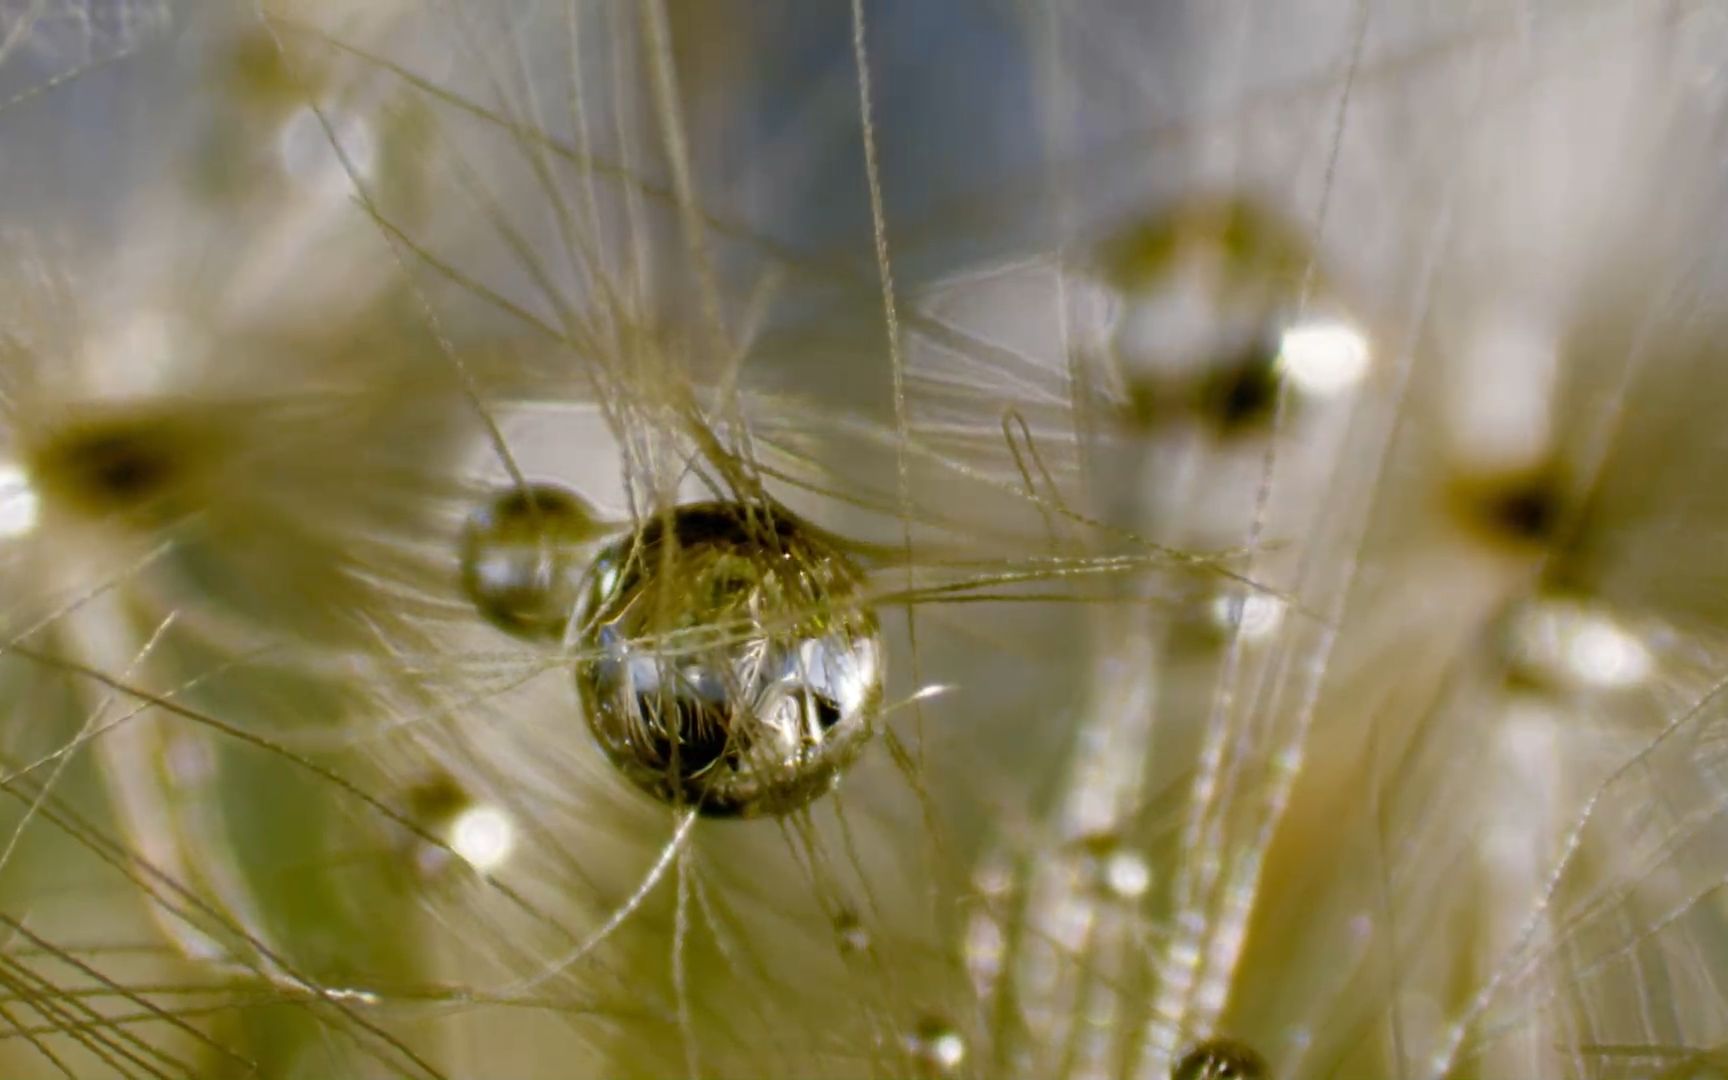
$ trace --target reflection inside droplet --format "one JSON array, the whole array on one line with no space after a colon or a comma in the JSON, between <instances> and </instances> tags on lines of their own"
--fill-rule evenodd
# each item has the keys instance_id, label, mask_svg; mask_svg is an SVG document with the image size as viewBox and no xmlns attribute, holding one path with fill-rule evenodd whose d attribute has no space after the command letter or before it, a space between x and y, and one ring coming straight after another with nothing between
<instances>
[{"instance_id":1,"label":"reflection inside droplet","mask_svg":"<svg viewBox=\"0 0 1728 1080\"><path fill-rule=\"evenodd\" d=\"M589 727L612 762L637 786L670 804L691 806L712 817L778 814L804 806L827 791L862 746L881 695L883 650L875 614L861 603L862 575L833 545L780 508L708 502L654 517L595 556L584 589L576 679Z\"/></svg>"},{"instance_id":2,"label":"reflection inside droplet","mask_svg":"<svg viewBox=\"0 0 1728 1080\"><path fill-rule=\"evenodd\" d=\"M1368 341L1357 329L1342 322L1315 321L1295 324L1282 334L1277 364L1297 390L1319 397L1334 396L1352 387L1366 375L1369 363Z\"/></svg>"},{"instance_id":3,"label":"reflection inside droplet","mask_svg":"<svg viewBox=\"0 0 1728 1080\"><path fill-rule=\"evenodd\" d=\"M506 862L515 847L515 829L512 819L502 808L485 804L477 804L461 810L450 823L447 842L452 850L479 873L489 873Z\"/></svg>"},{"instance_id":4,"label":"reflection inside droplet","mask_svg":"<svg viewBox=\"0 0 1728 1080\"><path fill-rule=\"evenodd\" d=\"M957 1076L968 1054L964 1037L948 1023L936 1018L924 1018L906 1041L906 1048L924 1076L942 1078Z\"/></svg>"},{"instance_id":5,"label":"reflection inside droplet","mask_svg":"<svg viewBox=\"0 0 1728 1080\"><path fill-rule=\"evenodd\" d=\"M277 152L283 171L292 178L303 183L347 182L350 169L355 179L363 181L371 178L376 162L377 151L371 131L363 119L349 112L325 108L321 114L310 107L300 107L284 122L277 138Z\"/></svg>"},{"instance_id":6,"label":"reflection inside droplet","mask_svg":"<svg viewBox=\"0 0 1728 1080\"><path fill-rule=\"evenodd\" d=\"M1221 631L1235 630L1243 640L1259 640L1274 634L1281 624L1284 614L1284 603L1277 598L1260 593L1242 593L1232 592L1216 596L1210 607L1210 614L1213 624Z\"/></svg>"},{"instance_id":7,"label":"reflection inside droplet","mask_svg":"<svg viewBox=\"0 0 1728 1080\"><path fill-rule=\"evenodd\" d=\"M1139 852L1119 850L1110 854L1105 858L1102 869L1103 880L1107 888L1120 899L1129 900L1138 899L1146 894L1152 883L1151 867Z\"/></svg>"},{"instance_id":8,"label":"reflection inside droplet","mask_svg":"<svg viewBox=\"0 0 1728 1080\"><path fill-rule=\"evenodd\" d=\"M14 464L0 464L0 538L14 538L30 533L37 524L39 509L39 498L27 472Z\"/></svg>"},{"instance_id":9,"label":"reflection inside droplet","mask_svg":"<svg viewBox=\"0 0 1728 1080\"><path fill-rule=\"evenodd\" d=\"M1234 1040L1218 1038L1206 1041L1194 1047L1177 1062L1171 1073L1171 1080L1263 1080L1270 1075L1266 1062L1251 1048Z\"/></svg>"}]
</instances>

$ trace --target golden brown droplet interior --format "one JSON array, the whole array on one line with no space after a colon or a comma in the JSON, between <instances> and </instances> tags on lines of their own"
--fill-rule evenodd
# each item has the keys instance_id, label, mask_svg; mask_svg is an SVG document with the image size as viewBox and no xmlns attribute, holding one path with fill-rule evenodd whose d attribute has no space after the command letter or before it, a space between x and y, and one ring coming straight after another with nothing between
<instances>
[{"instance_id":1,"label":"golden brown droplet interior","mask_svg":"<svg viewBox=\"0 0 1728 1080\"><path fill-rule=\"evenodd\" d=\"M1310 260L1307 242L1297 230L1251 200L1238 197L1195 199L1171 210L1148 217L1120 232L1103 250L1104 277L1123 290L1143 289L1168 277L1184 263L1200 257L1216 265L1226 284L1236 286L1252 282L1298 282Z\"/></svg>"},{"instance_id":2,"label":"golden brown droplet interior","mask_svg":"<svg viewBox=\"0 0 1728 1080\"><path fill-rule=\"evenodd\" d=\"M1513 546L1540 546L1553 541L1562 522L1566 501L1561 479L1552 469L1542 469L1490 476L1467 476L1454 481L1449 492L1451 507L1461 522L1487 540Z\"/></svg>"},{"instance_id":3,"label":"golden brown droplet interior","mask_svg":"<svg viewBox=\"0 0 1728 1080\"><path fill-rule=\"evenodd\" d=\"M217 440L207 426L173 410L128 410L76 418L50 428L25 449L27 468L46 501L91 517L143 518L155 523L187 512L194 507L194 488L213 463Z\"/></svg>"}]
</instances>

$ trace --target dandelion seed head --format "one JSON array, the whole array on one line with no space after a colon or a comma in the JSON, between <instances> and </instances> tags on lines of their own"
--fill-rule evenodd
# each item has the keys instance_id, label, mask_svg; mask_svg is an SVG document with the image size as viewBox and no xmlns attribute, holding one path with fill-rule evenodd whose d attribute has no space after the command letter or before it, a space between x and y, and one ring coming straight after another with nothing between
<instances>
[{"instance_id":1,"label":"dandelion seed head","mask_svg":"<svg viewBox=\"0 0 1728 1080\"><path fill-rule=\"evenodd\" d=\"M12 614L6 768L20 839L7 856L15 1037L0 1041L3 1075L303 1071L326 1075L636 1075L1260 1078L1272 1057L1285 1078L1660 1072L1721 1042L1720 710L1714 616L1672 625L1631 562L1694 573L1674 530L1719 532L1705 451L1660 437L1714 407L1715 296L1718 19L1627 3L1182 5L794 4L624 5L178 4L173 36L128 25L158 4L25 3L0 38L4 189L104 238L85 252L44 239L39 300L0 299L0 405L17 474L0 471L0 532L46 569ZM148 908L142 959L69 918L79 909ZM1424 503L1438 493L1510 551L1488 560ZM405 777L449 778L403 800Z\"/></svg>"}]
</instances>

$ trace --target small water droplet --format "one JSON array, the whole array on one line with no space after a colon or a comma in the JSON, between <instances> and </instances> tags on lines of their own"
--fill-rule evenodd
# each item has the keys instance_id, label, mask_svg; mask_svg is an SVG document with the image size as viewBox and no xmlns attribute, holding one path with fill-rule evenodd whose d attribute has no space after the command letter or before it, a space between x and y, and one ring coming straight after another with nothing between
<instances>
[{"instance_id":1,"label":"small water droplet","mask_svg":"<svg viewBox=\"0 0 1728 1080\"><path fill-rule=\"evenodd\" d=\"M1015 885L1014 866L1005 858L997 854L983 861L976 870L973 877L973 885L980 896L993 899L999 899L1007 896Z\"/></svg>"},{"instance_id":2,"label":"small water droplet","mask_svg":"<svg viewBox=\"0 0 1728 1080\"><path fill-rule=\"evenodd\" d=\"M1146 894L1152 883L1151 867L1140 853L1129 850L1117 850L1105 857L1102 867L1102 879L1107 889L1118 898L1124 900L1137 900Z\"/></svg>"},{"instance_id":3,"label":"small water droplet","mask_svg":"<svg viewBox=\"0 0 1728 1080\"><path fill-rule=\"evenodd\" d=\"M576 679L590 728L610 760L637 786L668 803L693 807L710 816L773 815L803 807L829 790L866 741L882 692L882 647L876 615L861 603L863 576L840 551L782 509L710 502L677 508L605 548L593 561L584 588Z\"/></svg>"},{"instance_id":4,"label":"small water droplet","mask_svg":"<svg viewBox=\"0 0 1728 1080\"><path fill-rule=\"evenodd\" d=\"M871 935L856 914L850 911L843 911L835 918L835 927L840 949L844 954L855 955L866 953L871 947Z\"/></svg>"},{"instance_id":5,"label":"small water droplet","mask_svg":"<svg viewBox=\"0 0 1728 1080\"><path fill-rule=\"evenodd\" d=\"M1219 1038L1206 1041L1194 1047L1177 1062L1171 1073L1171 1080L1265 1080L1270 1074L1265 1062L1253 1049L1233 1040Z\"/></svg>"},{"instance_id":6,"label":"small water droplet","mask_svg":"<svg viewBox=\"0 0 1728 1080\"><path fill-rule=\"evenodd\" d=\"M516 848L515 820L503 806L477 799L458 781L447 775L439 775L420 784L409 792L407 809L410 817L424 833L441 841L443 847L418 836L414 842L413 861L422 876L432 877L450 866L452 856L459 858L481 874L491 873L503 865Z\"/></svg>"},{"instance_id":7,"label":"small water droplet","mask_svg":"<svg viewBox=\"0 0 1728 1080\"><path fill-rule=\"evenodd\" d=\"M478 872L484 874L494 871L505 863L515 847L515 830L513 820L503 808L488 804L475 804L464 809L448 824L446 840L452 850Z\"/></svg>"},{"instance_id":8,"label":"small water droplet","mask_svg":"<svg viewBox=\"0 0 1728 1080\"><path fill-rule=\"evenodd\" d=\"M1279 598L1261 593L1232 591L1219 594L1210 605L1209 614L1214 627L1222 633L1236 632L1243 641L1262 640L1276 633L1283 621L1285 605Z\"/></svg>"},{"instance_id":9,"label":"small water droplet","mask_svg":"<svg viewBox=\"0 0 1728 1080\"><path fill-rule=\"evenodd\" d=\"M463 533L460 558L463 588L471 601L490 622L517 636L535 640L561 640L581 589L584 558L600 531L588 506L570 491L553 484L538 483L503 490L470 516Z\"/></svg>"},{"instance_id":10,"label":"small water droplet","mask_svg":"<svg viewBox=\"0 0 1728 1080\"><path fill-rule=\"evenodd\" d=\"M959 1076L964 1066L968 1050L964 1037L951 1025L938 1017L925 1017L906 1040L906 1047L921 1075L935 1080Z\"/></svg>"},{"instance_id":11,"label":"small water droplet","mask_svg":"<svg viewBox=\"0 0 1728 1080\"><path fill-rule=\"evenodd\" d=\"M966 969L980 998L986 998L994 992L1001 975L1006 949L1006 940L1000 920L989 911L980 909L972 913L968 919L963 948Z\"/></svg>"}]
</instances>

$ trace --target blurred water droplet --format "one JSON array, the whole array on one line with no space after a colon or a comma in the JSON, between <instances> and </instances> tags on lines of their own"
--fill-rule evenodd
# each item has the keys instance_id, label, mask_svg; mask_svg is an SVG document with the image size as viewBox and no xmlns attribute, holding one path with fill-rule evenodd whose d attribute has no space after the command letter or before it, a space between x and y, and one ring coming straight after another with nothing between
<instances>
[{"instance_id":1,"label":"blurred water droplet","mask_svg":"<svg viewBox=\"0 0 1728 1080\"><path fill-rule=\"evenodd\" d=\"M491 873L503 865L515 850L517 834L514 819L505 808L476 798L454 778L444 775L420 784L408 794L408 809L411 817L425 833L442 841L443 847L419 838L414 841L414 863L423 876L431 877L445 870L451 863L452 857L459 858L481 874Z\"/></svg>"},{"instance_id":2,"label":"blurred water droplet","mask_svg":"<svg viewBox=\"0 0 1728 1080\"><path fill-rule=\"evenodd\" d=\"M993 993L1001 975L1006 948L1006 940L1000 920L991 912L979 909L969 917L964 942L964 956L967 969L979 998L986 999Z\"/></svg>"},{"instance_id":3,"label":"blurred water droplet","mask_svg":"<svg viewBox=\"0 0 1728 1080\"><path fill-rule=\"evenodd\" d=\"M1126 418L1135 428L1152 429L1188 415L1227 436L1264 430L1276 414L1281 387L1287 385L1307 398L1333 397L1355 386L1369 371L1370 351L1366 335L1348 320L1317 315L1291 322L1293 312L1312 309L1292 286L1311 277L1313 259L1302 232L1247 198L1186 200L1129 226L1104 243L1097 265L1100 284L1114 294L1114 303L1100 315L1107 327L1099 353L1107 362L1106 380L1126 398ZM1314 305L1324 310L1332 305L1323 299Z\"/></svg>"},{"instance_id":4,"label":"blurred water droplet","mask_svg":"<svg viewBox=\"0 0 1728 1080\"><path fill-rule=\"evenodd\" d=\"M481 874L490 873L506 862L515 847L515 832L513 820L501 807L478 803L462 810L449 825L447 841L452 850Z\"/></svg>"},{"instance_id":5,"label":"blurred water droplet","mask_svg":"<svg viewBox=\"0 0 1728 1080\"><path fill-rule=\"evenodd\" d=\"M1555 688L1610 690L1628 688L1647 680L1654 666L1654 658L1641 639L1606 610L1580 600L1553 597L1534 600L1513 611L1504 630L1509 662L1520 677Z\"/></svg>"},{"instance_id":6,"label":"blurred water droplet","mask_svg":"<svg viewBox=\"0 0 1728 1080\"><path fill-rule=\"evenodd\" d=\"M1123 900L1136 900L1144 896L1152 884L1151 867L1140 853L1128 850L1116 850L1103 859L1102 876L1104 883L1111 893Z\"/></svg>"},{"instance_id":7,"label":"blurred water droplet","mask_svg":"<svg viewBox=\"0 0 1728 1080\"><path fill-rule=\"evenodd\" d=\"M711 503L681 507L609 546L596 557L585 585L576 676L589 726L609 758L637 786L668 803L691 806L713 817L779 814L805 806L829 790L865 742L882 691L882 648L876 615L860 603L863 579L856 567L827 541L780 509Z\"/></svg>"},{"instance_id":8,"label":"blurred water droplet","mask_svg":"<svg viewBox=\"0 0 1728 1080\"><path fill-rule=\"evenodd\" d=\"M844 954L855 955L867 952L871 945L871 935L856 914L850 911L843 911L836 917L835 927L840 949Z\"/></svg>"},{"instance_id":9,"label":"blurred water droplet","mask_svg":"<svg viewBox=\"0 0 1728 1080\"><path fill-rule=\"evenodd\" d=\"M31 491L47 502L106 522L116 518L132 523L155 525L198 507L203 494L201 481L207 479L212 465L227 449L219 422L206 412L150 403L131 407L101 408L71 415L38 435L26 452L23 467Z\"/></svg>"},{"instance_id":10,"label":"blurred water droplet","mask_svg":"<svg viewBox=\"0 0 1728 1080\"><path fill-rule=\"evenodd\" d=\"M1002 856L992 856L981 862L973 873L973 886L982 897L999 898L1006 896L1014 887L1014 867Z\"/></svg>"},{"instance_id":11,"label":"blurred water droplet","mask_svg":"<svg viewBox=\"0 0 1728 1080\"><path fill-rule=\"evenodd\" d=\"M1243 1044L1227 1039L1213 1039L1200 1044L1184 1055L1172 1069L1171 1080L1264 1080L1270 1075L1266 1063L1255 1051Z\"/></svg>"},{"instance_id":12,"label":"blurred water droplet","mask_svg":"<svg viewBox=\"0 0 1728 1080\"><path fill-rule=\"evenodd\" d=\"M1260 593L1247 593L1231 592L1218 595L1212 602L1209 612L1214 627L1223 632L1236 631L1244 641L1262 640L1276 633L1282 623L1285 605L1281 599Z\"/></svg>"},{"instance_id":13,"label":"blurred water droplet","mask_svg":"<svg viewBox=\"0 0 1728 1080\"><path fill-rule=\"evenodd\" d=\"M959 1076L964 1066L968 1050L965 1038L951 1025L937 1017L926 1017L920 1021L914 1031L906 1040L906 1048L923 1076L934 1078L945 1078Z\"/></svg>"},{"instance_id":14,"label":"blurred water droplet","mask_svg":"<svg viewBox=\"0 0 1728 1080\"><path fill-rule=\"evenodd\" d=\"M540 483L504 490L469 517L461 542L462 587L481 614L500 628L526 639L560 640L580 592L584 559L599 531L591 511L581 499L560 486Z\"/></svg>"},{"instance_id":15,"label":"blurred water droplet","mask_svg":"<svg viewBox=\"0 0 1728 1080\"><path fill-rule=\"evenodd\" d=\"M369 127L362 117L344 111L324 109L322 117L310 107L301 107L293 112L284 123L278 135L277 150L283 171L296 181L311 186L332 185L347 189L350 169L355 180L366 181L372 177L377 157L376 144Z\"/></svg>"}]
</instances>

